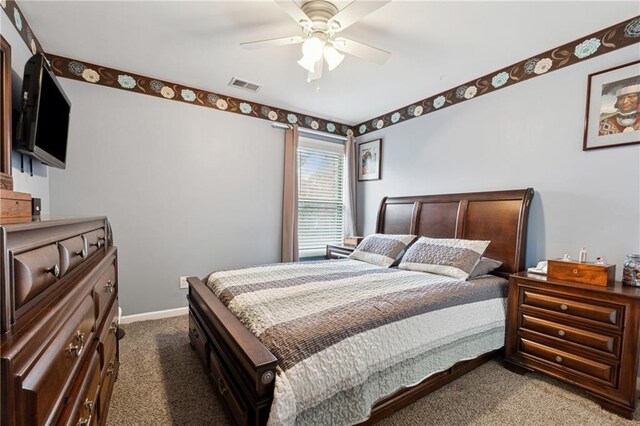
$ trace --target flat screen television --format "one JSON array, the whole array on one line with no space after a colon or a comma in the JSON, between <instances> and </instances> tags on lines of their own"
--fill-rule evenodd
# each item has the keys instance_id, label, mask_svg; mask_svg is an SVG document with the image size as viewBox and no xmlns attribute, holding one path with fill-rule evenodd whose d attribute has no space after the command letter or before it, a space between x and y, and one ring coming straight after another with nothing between
<instances>
[{"instance_id":1,"label":"flat screen television","mask_svg":"<svg viewBox=\"0 0 640 426\"><path fill-rule=\"evenodd\" d=\"M16 133L16 148L19 152L27 154L39 160L46 165L64 169L66 165L66 154L71 104L42 54L35 54L27 63L25 67L22 91L22 110Z\"/></svg>"}]
</instances>

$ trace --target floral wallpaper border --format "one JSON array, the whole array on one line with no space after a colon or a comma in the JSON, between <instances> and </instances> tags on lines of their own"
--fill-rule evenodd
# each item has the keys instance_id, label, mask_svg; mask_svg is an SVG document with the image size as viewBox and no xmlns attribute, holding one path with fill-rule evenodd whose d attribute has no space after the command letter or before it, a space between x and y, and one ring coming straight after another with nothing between
<instances>
[{"instance_id":1,"label":"floral wallpaper border","mask_svg":"<svg viewBox=\"0 0 640 426\"><path fill-rule=\"evenodd\" d=\"M212 92L116 69L60 56L44 52L42 46L36 38L15 0L0 0L0 5L19 33L26 44L34 54L38 52L44 53L54 72L58 76L104 86L153 96L169 100L179 101L222 111L231 112L266 120L288 124L297 124L302 127L343 136L353 136L353 131L350 125L317 117Z\"/></svg>"},{"instance_id":2,"label":"floral wallpaper border","mask_svg":"<svg viewBox=\"0 0 640 426\"><path fill-rule=\"evenodd\" d=\"M214 109L287 124L297 124L302 127L343 136L354 135L349 125L267 105L262 104L204 90L99 65L51 54L45 54L52 69L57 76L124 90L191 104Z\"/></svg>"},{"instance_id":3,"label":"floral wallpaper border","mask_svg":"<svg viewBox=\"0 0 640 426\"><path fill-rule=\"evenodd\" d=\"M640 42L640 15L558 47L539 54L502 69L387 113L354 126L355 135L359 136L437 111L510 86L583 61Z\"/></svg>"},{"instance_id":4,"label":"floral wallpaper border","mask_svg":"<svg viewBox=\"0 0 640 426\"><path fill-rule=\"evenodd\" d=\"M545 74L621 48L640 43L640 14L622 22L524 60L481 77L353 126L291 111L144 76L103 66L45 53L55 73L59 76L100 85L197 105L219 110L287 124L296 124L306 128L346 136L359 136L437 111ZM15 0L0 0L0 5L15 27L32 53L44 51Z\"/></svg>"},{"instance_id":5,"label":"floral wallpaper border","mask_svg":"<svg viewBox=\"0 0 640 426\"><path fill-rule=\"evenodd\" d=\"M13 24L28 48L34 54L39 52L43 52L42 46L36 37L32 29L15 0L0 0L0 5Z\"/></svg>"}]
</instances>

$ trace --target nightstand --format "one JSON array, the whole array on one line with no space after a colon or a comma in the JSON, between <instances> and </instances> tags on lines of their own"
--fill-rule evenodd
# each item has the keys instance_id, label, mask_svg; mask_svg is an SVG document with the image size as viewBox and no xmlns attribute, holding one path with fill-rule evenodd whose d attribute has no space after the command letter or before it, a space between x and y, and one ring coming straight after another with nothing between
<instances>
[{"instance_id":1,"label":"nightstand","mask_svg":"<svg viewBox=\"0 0 640 426\"><path fill-rule=\"evenodd\" d=\"M347 257L354 251L356 247L354 246L333 245L327 244L326 247L326 253L325 257L328 259L338 259Z\"/></svg>"},{"instance_id":2,"label":"nightstand","mask_svg":"<svg viewBox=\"0 0 640 426\"><path fill-rule=\"evenodd\" d=\"M624 286L620 283L606 287L588 285L548 278L523 272L510 276L508 299L508 310L505 343L505 365L519 372L538 371L582 388L604 408L629 419L633 418L637 400L640 318L640 289Z\"/></svg>"}]
</instances>

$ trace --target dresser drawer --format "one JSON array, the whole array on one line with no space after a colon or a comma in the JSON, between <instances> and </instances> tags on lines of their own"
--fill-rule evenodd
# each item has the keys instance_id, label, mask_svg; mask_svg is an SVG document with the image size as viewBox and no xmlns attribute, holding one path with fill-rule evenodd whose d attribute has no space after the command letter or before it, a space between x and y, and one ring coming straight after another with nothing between
<instances>
[{"instance_id":1,"label":"dresser drawer","mask_svg":"<svg viewBox=\"0 0 640 426\"><path fill-rule=\"evenodd\" d=\"M34 423L41 424L46 422L56 404L61 401L69 385L70 381L85 355L84 351L89 348L93 339L94 313L91 297L87 295L79 305L77 309L64 324L60 332L45 350L23 380L21 393L24 395L26 412L35 419Z\"/></svg>"},{"instance_id":2,"label":"dresser drawer","mask_svg":"<svg viewBox=\"0 0 640 426\"><path fill-rule=\"evenodd\" d=\"M523 338L519 338L519 350L523 353L565 368L569 369L587 376L600 382L604 382L613 387L617 384L616 366L603 363L564 351L536 342Z\"/></svg>"},{"instance_id":3,"label":"dresser drawer","mask_svg":"<svg viewBox=\"0 0 640 426\"><path fill-rule=\"evenodd\" d=\"M119 362L116 356L115 346L109 357L106 367L103 372L101 380L99 400L99 416L100 424L105 424L106 417L108 412L109 403L115 381L118 375Z\"/></svg>"},{"instance_id":4,"label":"dresser drawer","mask_svg":"<svg viewBox=\"0 0 640 426\"><path fill-rule=\"evenodd\" d=\"M77 395L75 400L71 400L65 409L58 423L60 425L72 426L93 424L97 416L98 408L98 395L100 380L99 358L96 350L85 365L78 379L78 383L72 388L71 396Z\"/></svg>"},{"instance_id":5,"label":"dresser drawer","mask_svg":"<svg viewBox=\"0 0 640 426\"><path fill-rule=\"evenodd\" d=\"M105 234L104 229L99 229L82 235L86 240L88 253L86 253L90 256L97 252L100 249L105 246Z\"/></svg>"},{"instance_id":6,"label":"dresser drawer","mask_svg":"<svg viewBox=\"0 0 640 426\"><path fill-rule=\"evenodd\" d=\"M72 270L83 262L87 257L87 252L84 240L81 235L59 242L58 247L60 255L60 271L61 275L64 275Z\"/></svg>"},{"instance_id":7,"label":"dresser drawer","mask_svg":"<svg viewBox=\"0 0 640 426\"><path fill-rule=\"evenodd\" d=\"M527 289L521 289L522 293L521 299L522 301L521 306L528 307L540 308L548 311L561 313L609 325L614 325L621 329L621 320L623 317L623 306L611 305L590 300L583 300L566 298Z\"/></svg>"},{"instance_id":8,"label":"dresser drawer","mask_svg":"<svg viewBox=\"0 0 640 426\"><path fill-rule=\"evenodd\" d=\"M101 324L103 318L106 313L106 311L115 297L117 290L117 285L115 264L111 263L104 273L97 279L93 289L93 295L95 303L95 309L97 324Z\"/></svg>"},{"instance_id":9,"label":"dresser drawer","mask_svg":"<svg viewBox=\"0 0 640 426\"><path fill-rule=\"evenodd\" d=\"M44 290L58 279L60 275L60 264L59 253L56 244L51 244L40 248L15 255L13 264L14 268L15 298L15 308L17 309L33 298Z\"/></svg>"},{"instance_id":10,"label":"dresser drawer","mask_svg":"<svg viewBox=\"0 0 640 426\"><path fill-rule=\"evenodd\" d=\"M523 329L535 331L564 341L571 342L614 355L618 357L620 353L620 337L616 335L610 335L593 331L589 331L546 320L525 314L521 314L520 325Z\"/></svg>"},{"instance_id":11,"label":"dresser drawer","mask_svg":"<svg viewBox=\"0 0 640 426\"><path fill-rule=\"evenodd\" d=\"M100 332L101 334L99 338L99 347L101 355L101 363L103 370L108 363L107 359L109 354L115 350L117 341L116 335L118 327L118 304L114 303L111 308L104 325Z\"/></svg>"}]
</instances>

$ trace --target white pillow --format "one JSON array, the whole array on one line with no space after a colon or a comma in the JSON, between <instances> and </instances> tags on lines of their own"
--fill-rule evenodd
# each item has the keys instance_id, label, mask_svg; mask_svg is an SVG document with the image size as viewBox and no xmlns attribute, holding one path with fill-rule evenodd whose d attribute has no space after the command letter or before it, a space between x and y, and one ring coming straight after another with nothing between
<instances>
[{"instance_id":1,"label":"white pillow","mask_svg":"<svg viewBox=\"0 0 640 426\"><path fill-rule=\"evenodd\" d=\"M359 260L386 268L392 266L403 254L408 244L417 237L413 235L375 234L365 236L363 240L349 256L352 259Z\"/></svg>"},{"instance_id":2,"label":"white pillow","mask_svg":"<svg viewBox=\"0 0 640 426\"><path fill-rule=\"evenodd\" d=\"M422 237L407 250L402 258L399 268L401 269L433 273L441 275L449 276L463 280L467 279L491 241L453 239L437 239Z\"/></svg>"}]
</instances>

